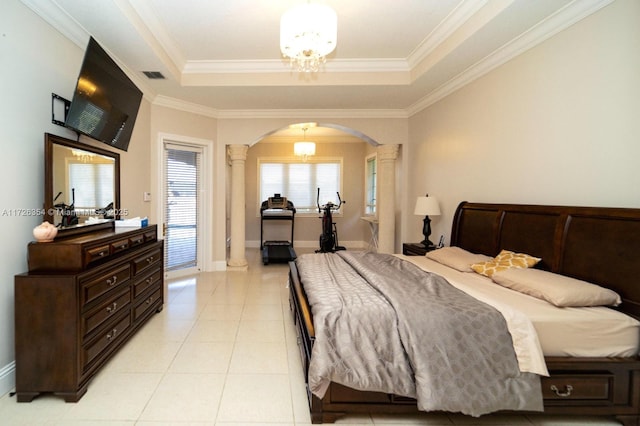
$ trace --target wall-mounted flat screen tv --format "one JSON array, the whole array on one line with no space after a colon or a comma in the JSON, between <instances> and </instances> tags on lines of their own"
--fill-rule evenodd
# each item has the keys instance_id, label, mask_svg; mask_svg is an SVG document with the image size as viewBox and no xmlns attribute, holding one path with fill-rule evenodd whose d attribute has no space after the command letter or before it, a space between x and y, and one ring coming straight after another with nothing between
<instances>
[{"instance_id":1,"label":"wall-mounted flat screen tv","mask_svg":"<svg viewBox=\"0 0 640 426\"><path fill-rule=\"evenodd\" d=\"M73 97L65 119L65 126L85 135L119 149L126 151L128 147L142 97L142 93L96 41L91 37L88 44Z\"/></svg>"}]
</instances>

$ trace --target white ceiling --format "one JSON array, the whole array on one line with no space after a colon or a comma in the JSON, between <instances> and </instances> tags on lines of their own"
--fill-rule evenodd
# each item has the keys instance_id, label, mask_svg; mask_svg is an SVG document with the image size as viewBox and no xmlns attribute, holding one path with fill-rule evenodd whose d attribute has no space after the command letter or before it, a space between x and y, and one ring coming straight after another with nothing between
<instances>
[{"instance_id":1,"label":"white ceiling","mask_svg":"<svg viewBox=\"0 0 640 426\"><path fill-rule=\"evenodd\" d=\"M300 74L291 70L279 52L279 20L282 13L305 0L21 0L84 50L90 34L112 55L153 102L217 117L285 114L294 115L302 110L341 112L371 116L407 117L608 4L610 0L311 0L332 6L338 15L338 43L322 71L316 74ZM148 80L141 71L161 71L166 80Z\"/></svg>"}]
</instances>

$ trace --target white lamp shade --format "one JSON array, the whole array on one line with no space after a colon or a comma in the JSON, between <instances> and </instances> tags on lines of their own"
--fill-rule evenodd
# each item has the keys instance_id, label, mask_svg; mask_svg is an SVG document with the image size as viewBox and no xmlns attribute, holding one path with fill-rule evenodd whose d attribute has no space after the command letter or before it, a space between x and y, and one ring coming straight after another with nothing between
<instances>
[{"instance_id":1,"label":"white lamp shade","mask_svg":"<svg viewBox=\"0 0 640 426\"><path fill-rule=\"evenodd\" d=\"M427 216L437 216L441 214L438 201L435 197L427 197L418 197L416 203L414 211L414 215Z\"/></svg>"},{"instance_id":2,"label":"white lamp shade","mask_svg":"<svg viewBox=\"0 0 640 426\"><path fill-rule=\"evenodd\" d=\"M316 149L315 142L300 141L302 142L294 142L294 154L297 156L303 156L303 157L315 155Z\"/></svg>"},{"instance_id":3,"label":"white lamp shade","mask_svg":"<svg viewBox=\"0 0 640 426\"><path fill-rule=\"evenodd\" d=\"M336 48L337 38L337 17L335 11L326 5L316 4L303 4L289 10L282 15L280 26L280 47L283 54L288 57L295 57L306 52L312 52L320 56L324 56L330 53Z\"/></svg>"}]
</instances>

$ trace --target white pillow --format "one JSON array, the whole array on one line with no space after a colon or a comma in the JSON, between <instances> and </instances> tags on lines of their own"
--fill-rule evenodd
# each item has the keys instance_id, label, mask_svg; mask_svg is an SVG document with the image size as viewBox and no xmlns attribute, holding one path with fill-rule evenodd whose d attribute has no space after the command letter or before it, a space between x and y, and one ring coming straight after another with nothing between
<instances>
[{"instance_id":1,"label":"white pillow","mask_svg":"<svg viewBox=\"0 0 640 426\"><path fill-rule=\"evenodd\" d=\"M492 259L491 257L481 254L475 254L455 246L445 247L427 252L426 257L437 262L462 272L473 272L471 265L475 263L484 262Z\"/></svg>"},{"instance_id":2,"label":"white pillow","mask_svg":"<svg viewBox=\"0 0 640 426\"><path fill-rule=\"evenodd\" d=\"M557 274L537 269L523 268L511 268L493 273L492 280L498 284L522 293L547 301L552 304L559 307L617 306L622 302L620 296L614 291L588 282Z\"/></svg>"}]
</instances>

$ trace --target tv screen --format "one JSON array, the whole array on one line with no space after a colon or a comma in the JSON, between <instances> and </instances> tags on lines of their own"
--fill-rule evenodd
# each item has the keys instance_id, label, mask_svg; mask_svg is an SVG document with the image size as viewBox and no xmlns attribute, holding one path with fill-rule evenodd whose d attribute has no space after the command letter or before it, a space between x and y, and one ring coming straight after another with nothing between
<instances>
[{"instance_id":1,"label":"tv screen","mask_svg":"<svg viewBox=\"0 0 640 426\"><path fill-rule=\"evenodd\" d=\"M65 121L65 126L85 135L119 149L126 151L128 146L143 94L91 36L87 47L75 90Z\"/></svg>"}]
</instances>

